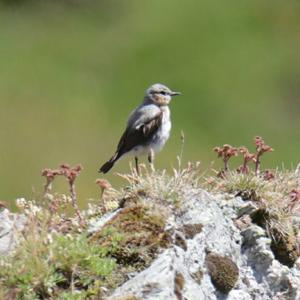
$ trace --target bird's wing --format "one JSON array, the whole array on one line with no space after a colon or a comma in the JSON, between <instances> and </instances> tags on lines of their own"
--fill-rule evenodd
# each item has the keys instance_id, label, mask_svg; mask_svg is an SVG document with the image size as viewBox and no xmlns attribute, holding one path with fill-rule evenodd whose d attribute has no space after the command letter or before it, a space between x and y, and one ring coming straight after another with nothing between
<instances>
[{"instance_id":1,"label":"bird's wing","mask_svg":"<svg viewBox=\"0 0 300 300\"><path fill-rule=\"evenodd\" d=\"M120 157L125 153L133 149L135 146L147 143L147 142L157 131L162 123L163 112L159 109L151 110L150 109L146 112L146 110L136 111L136 116L137 116L135 120L130 120L127 127L120 140L117 149L117 156Z\"/></svg>"}]
</instances>

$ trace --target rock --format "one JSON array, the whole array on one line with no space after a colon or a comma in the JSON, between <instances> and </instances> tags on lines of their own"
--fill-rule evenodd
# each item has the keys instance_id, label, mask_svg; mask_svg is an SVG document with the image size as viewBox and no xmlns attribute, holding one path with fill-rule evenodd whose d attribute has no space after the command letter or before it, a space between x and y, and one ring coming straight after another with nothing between
<instances>
[{"instance_id":1,"label":"rock","mask_svg":"<svg viewBox=\"0 0 300 300\"><path fill-rule=\"evenodd\" d=\"M180 247L185 251L187 250L187 246L186 241L184 235L180 232L176 232L175 235L175 245Z\"/></svg>"},{"instance_id":2,"label":"rock","mask_svg":"<svg viewBox=\"0 0 300 300\"><path fill-rule=\"evenodd\" d=\"M7 255L14 248L17 243L18 235L19 232L22 231L25 225L26 221L26 219L24 215L15 214L10 212L8 209L5 209L0 212L0 255Z\"/></svg>"},{"instance_id":3,"label":"rock","mask_svg":"<svg viewBox=\"0 0 300 300\"><path fill-rule=\"evenodd\" d=\"M163 250L146 269L136 274L116 289L108 299L112 300L127 295L136 299L161 300L185 299L190 300L211 300L215 299L238 300L248 300L252 299L261 300L282 299L295 300L300 299L300 262L296 262L291 269L277 261L271 249L271 239L267 237L266 230L254 224L250 224L247 228L241 231L233 222L237 217L254 211L254 206L245 203L241 198L224 199L218 194L218 200L203 190L188 188L182 198L181 207L171 215L167 221L166 227L173 236L173 240L167 249ZM219 282L221 277L226 279L224 286L220 286ZM222 258L219 262L215 257ZM215 271L216 277L211 276ZM210 255L212 259L208 259Z\"/></svg>"},{"instance_id":4,"label":"rock","mask_svg":"<svg viewBox=\"0 0 300 300\"><path fill-rule=\"evenodd\" d=\"M274 241L267 232L263 222L257 222L262 226L252 223L250 217L256 209L248 202L243 201L240 197L227 198L220 193L216 198L202 189L187 186L180 196L180 202L173 206L163 198L147 198L147 194L141 196L142 204L138 199L134 202L127 201L127 204L112 213L107 214L98 220L92 222L88 232L90 238L96 238L101 243L107 241L103 229L110 229L106 233L110 239L114 228L122 237L121 245L114 254L117 262L129 265L137 264L140 268L132 268L132 272L126 274L126 280L109 295L106 300L202 300L300 300L300 259L295 254L296 235L292 240L285 240L280 236L275 236L279 246L276 253L274 249ZM7 255L16 245L19 232L23 230L26 222L25 216L14 214L5 209L0 214L0 255ZM284 252L288 254L288 261L282 256Z\"/></svg>"},{"instance_id":5,"label":"rock","mask_svg":"<svg viewBox=\"0 0 300 300\"><path fill-rule=\"evenodd\" d=\"M258 206L254 203L251 201L246 201L248 202L244 202L242 206L240 206L237 212L238 216L239 217L240 217L246 214L247 215L249 215L256 210L257 210Z\"/></svg>"},{"instance_id":6,"label":"rock","mask_svg":"<svg viewBox=\"0 0 300 300\"><path fill-rule=\"evenodd\" d=\"M97 231L98 231L113 218L122 210L118 209L112 212L109 212L106 214L101 218L97 220L92 220L92 222L90 222L90 225L88 229L88 233L91 234Z\"/></svg>"}]
</instances>

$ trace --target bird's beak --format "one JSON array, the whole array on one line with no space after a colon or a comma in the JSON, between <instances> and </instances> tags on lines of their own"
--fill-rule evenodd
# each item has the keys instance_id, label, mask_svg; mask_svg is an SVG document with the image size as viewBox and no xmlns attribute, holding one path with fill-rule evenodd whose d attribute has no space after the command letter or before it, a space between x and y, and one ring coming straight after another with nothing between
<instances>
[{"instance_id":1,"label":"bird's beak","mask_svg":"<svg viewBox=\"0 0 300 300\"><path fill-rule=\"evenodd\" d=\"M181 95L181 92L173 92L169 95L174 96Z\"/></svg>"}]
</instances>

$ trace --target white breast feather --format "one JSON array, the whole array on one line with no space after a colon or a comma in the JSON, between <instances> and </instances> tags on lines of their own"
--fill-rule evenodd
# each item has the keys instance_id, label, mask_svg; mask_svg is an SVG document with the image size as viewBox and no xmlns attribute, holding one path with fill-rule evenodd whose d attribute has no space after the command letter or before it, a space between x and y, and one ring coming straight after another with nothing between
<instances>
[{"instance_id":1,"label":"white breast feather","mask_svg":"<svg viewBox=\"0 0 300 300\"><path fill-rule=\"evenodd\" d=\"M147 145L143 146L137 146L133 148L130 152L131 155L137 156L144 155L148 155L151 149L155 152L159 152L163 147L168 139L170 135L171 126L170 115L170 111L168 107L167 106L162 108L163 115L162 120L162 124L160 128L155 135L154 135L151 143Z\"/></svg>"}]
</instances>

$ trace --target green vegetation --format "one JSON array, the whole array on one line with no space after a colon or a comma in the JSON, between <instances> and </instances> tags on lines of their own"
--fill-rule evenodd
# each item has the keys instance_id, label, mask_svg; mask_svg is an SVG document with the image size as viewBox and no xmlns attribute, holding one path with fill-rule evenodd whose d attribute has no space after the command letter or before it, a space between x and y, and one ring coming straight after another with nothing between
<instances>
[{"instance_id":1,"label":"green vegetation","mask_svg":"<svg viewBox=\"0 0 300 300\"><path fill-rule=\"evenodd\" d=\"M146 205L135 204L125 208L118 215L105 225L103 229L92 237L92 240L95 241L105 248L109 247L109 254L116 259L118 263L124 266L127 265L136 269L145 267L151 262L160 248L166 248L170 243L170 235L164 231L166 218L162 214Z\"/></svg>"},{"instance_id":2,"label":"green vegetation","mask_svg":"<svg viewBox=\"0 0 300 300\"><path fill-rule=\"evenodd\" d=\"M128 174L117 174L128 182L128 186L116 191L107 181L99 179L97 183L101 189L101 200L97 203L89 203L87 211L78 211L74 203L75 181L82 168L71 168L65 164L56 170L46 169L43 173L46 178L45 194L40 201L27 201L21 198L17 202L17 206L27 216L28 222L25 232L20 233L20 242L15 251L0 260L0 296L16 299L101 299L125 281L128 273L140 271L149 266L157 254L171 245L174 232L165 229L167 220L175 212L180 214L186 193L192 193L199 187L209 188L212 193L222 194L239 195L246 201L252 201L257 206L250 216L252 221L265 229L271 240L271 248L276 258L285 265L292 267L299 256L297 237L300 231L293 221L293 217L299 215L300 191L300 170L268 172L267 178L265 171L260 169L260 173L255 172L255 163L252 170L248 166L247 173L229 170L228 159L226 162L228 169L211 178L199 173L199 164L190 164L183 169L179 158L179 167L173 170L173 175L158 171L150 172L145 166L141 166L141 176L137 175L134 169ZM226 258L215 257L208 254L207 259L212 280L218 289L226 293L234 286L238 276L238 269ZM70 196L57 193L49 187L61 176L65 176L70 186ZM102 215L111 211L116 212L105 225L87 235L86 228ZM203 224L191 224L178 229L188 240L203 230ZM175 291L179 296L184 285L181 274L177 274L175 281ZM65 212L67 205L72 205L75 210L74 216L67 216ZM200 282L203 274L200 270L193 275ZM175 245L185 247L175 234ZM222 267L220 272L215 272L214 263ZM231 148L226 146L222 149L227 152Z\"/></svg>"},{"instance_id":3,"label":"green vegetation","mask_svg":"<svg viewBox=\"0 0 300 300\"><path fill-rule=\"evenodd\" d=\"M252 154L246 147L241 147L239 152L243 157L243 164L234 171L229 169L229 160L238 155L238 149L227 144L222 147L217 147L213 149L224 162L224 168L218 172L216 177L207 178L207 187L214 193L224 192L235 196L239 196L245 201L253 201L256 205L256 209L250 216L252 222L264 228L271 240L271 248L276 258L283 264L292 267L300 255L297 237L299 234L299 228L295 224L293 217L299 214L300 188L300 175L299 166L294 171L282 170L278 171L264 170L260 169L262 153L273 151L271 147L265 144L264 140L260 136L254 139L256 147L256 152ZM250 162L254 162L251 170Z\"/></svg>"},{"instance_id":4,"label":"green vegetation","mask_svg":"<svg viewBox=\"0 0 300 300\"><path fill-rule=\"evenodd\" d=\"M171 214L172 210L179 209L183 195L184 187L189 186L194 187L197 182L196 177L198 165L189 164L186 169L174 170L174 176L168 175L163 172L150 172L142 165L142 176L138 176L133 169L131 174L119 175L128 181L129 186L119 191L115 190L105 180L97 180L97 184L102 188L101 203L90 203L88 211L77 211L74 201L75 181L81 170L81 167L72 168L65 164L56 170L46 169L43 172L46 181L44 196L38 201L17 200L17 207L27 216L28 222L25 232L20 233L20 242L16 250L7 257L1 258L0 279L0 289L5 298L18 299L101 299L124 281L129 272L141 271L148 266L161 250L170 246L172 233L165 230L166 221ZM105 213L114 210L118 207L123 208L102 227L86 236L86 228L96 219ZM62 195L55 192L52 187L61 176L65 176L70 186L70 195ZM188 226L183 229L189 238L203 229L200 223L193 226ZM65 212L67 207L72 205L75 210L74 216L67 216Z\"/></svg>"},{"instance_id":5,"label":"green vegetation","mask_svg":"<svg viewBox=\"0 0 300 300\"><path fill-rule=\"evenodd\" d=\"M294 215L299 215L300 185L300 169L267 171L265 167L274 168L280 163L297 164L299 159L300 70L298 61L300 49L299 29L300 5L298 0L264 2L257 0L245 2L231 0L227 2L166 0L141 1L137 0L71 1L0 1L0 181L1 200L8 202L21 195L36 201L19 200L16 206L28 216L28 229L21 234L19 247L9 257L1 258L0 279L0 299L98 299L123 282L127 273L145 268L161 249L169 246L169 233L163 229L171 209L180 210L184 190L202 186L209 188L212 193L227 193L257 204L257 210L251 216L253 222L267 229L275 257L284 264L292 266L299 255L296 245L299 232L292 220ZM156 168L162 167L168 170L151 173L144 166L140 177L132 171L128 174L107 177L117 187L123 178L128 181L128 187L117 190L102 178L93 186L99 165L112 154L128 114L141 100L145 89L154 82L162 82L183 93L183 97L171 104L173 123L172 138L155 162ZM246 147L237 148L226 145L215 150L226 164L217 176L199 175L199 163L189 164L187 168L180 168L185 159L180 157L178 170L172 167L180 145L179 135L182 129L186 133L185 157L192 161L201 160L205 170L214 153L209 150L217 143L222 144L229 140L235 144L246 145L252 135L261 134L277 149L273 154L264 156L261 169L261 154L272 150L262 147L251 154ZM73 165L80 161L86 167L75 187L75 180L81 169L46 170L43 174L47 182L42 196L40 190L42 179L37 176L44 165L52 167L60 164L67 159ZM86 228L93 220L118 207L124 208L106 226L90 236L85 233ZM88 208L85 212L77 207L86 205L84 199L94 198L98 194L97 185L101 188L100 201L87 201ZM182 230L188 238L201 231L202 225ZM126 159L115 167L116 172L128 170ZM77 213L71 217L64 210L70 202ZM178 294L184 286L178 274L176 285ZM237 163L240 158L231 158L239 154L243 156L240 168ZM52 189L52 175L55 180L55 193ZM203 277L199 269L198 281Z\"/></svg>"},{"instance_id":6,"label":"green vegetation","mask_svg":"<svg viewBox=\"0 0 300 300\"><path fill-rule=\"evenodd\" d=\"M12 200L20 196L35 197L41 182L37 175L44 166L54 167L67 160L73 165L80 162L86 167L78 187L78 201L84 206L84 199L93 197L97 187L90 188L99 166L112 154L129 113L141 100L145 89L154 82L162 82L184 93L182 98L174 100L171 106L173 123L172 136L165 149L157 156L156 167L169 169L178 152L180 130L184 130L186 136L185 159L202 161L205 167L215 156L208 150L215 145L230 141L234 144L246 144L252 136L259 134L265 137L277 150L271 158L266 159L265 164L272 169L283 161L288 168L299 161L299 83L300 73L298 60L300 49L299 31L300 7L299 0L263 2L259 0L215 2L204 0L198 1L164 0L143 1L137 0L71 1L19 1L7 0L0 3L0 154L1 200ZM128 170L128 159L124 159L113 170L120 173ZM115 185L121 182L110 174L107 178ZM64 186L58 182L60 191L64 192Z\"/></svg>"},{"instance_id":7,"label":"green vegetation","mask_svg":"<svg viewBox=\"0 0 300 300\"><path fill-rule=\"evenodd\" d=\"M125 275L130 271L141 270L152 261L160 247L166 247L168 243L167 235L164 231L164 221L161 216L153 216L146 207L134 205L126 208L102 229L89 237L84 232L84 228L77 215L72 219L68 219L61 215L52 215L42 206L32 205L24 211L28 218L28 228L20 237L20 243L16 249L10 256L1 258L0 279L0 289L4 299L51 299L101 299L109 291L124 281ZM91 220L86 218L86 222Z\"/></svg>"},{"instance_id":8,"label":"green vegetation","mask_svg":"<svg viewBox=\"0 0 300 300\"><path fill-rule=\"evenodd\" d=\"M116 266L115 260L105 255L106 249L90 243L84 234L72 234L67 235L50 233L46 235L46 231L42 231L38 228L30 227L37 232L28 232L24 235L24 239L12 256L2 260L2 267L0 271L0 287L5 296L11 295L10 299L47 299L49 298L66 299L100 299L96 297L102 296L101 286L107 284L107 279L112 273ZM74 295L72 298L66 295Z\"/></svg>"}]
</instances>

